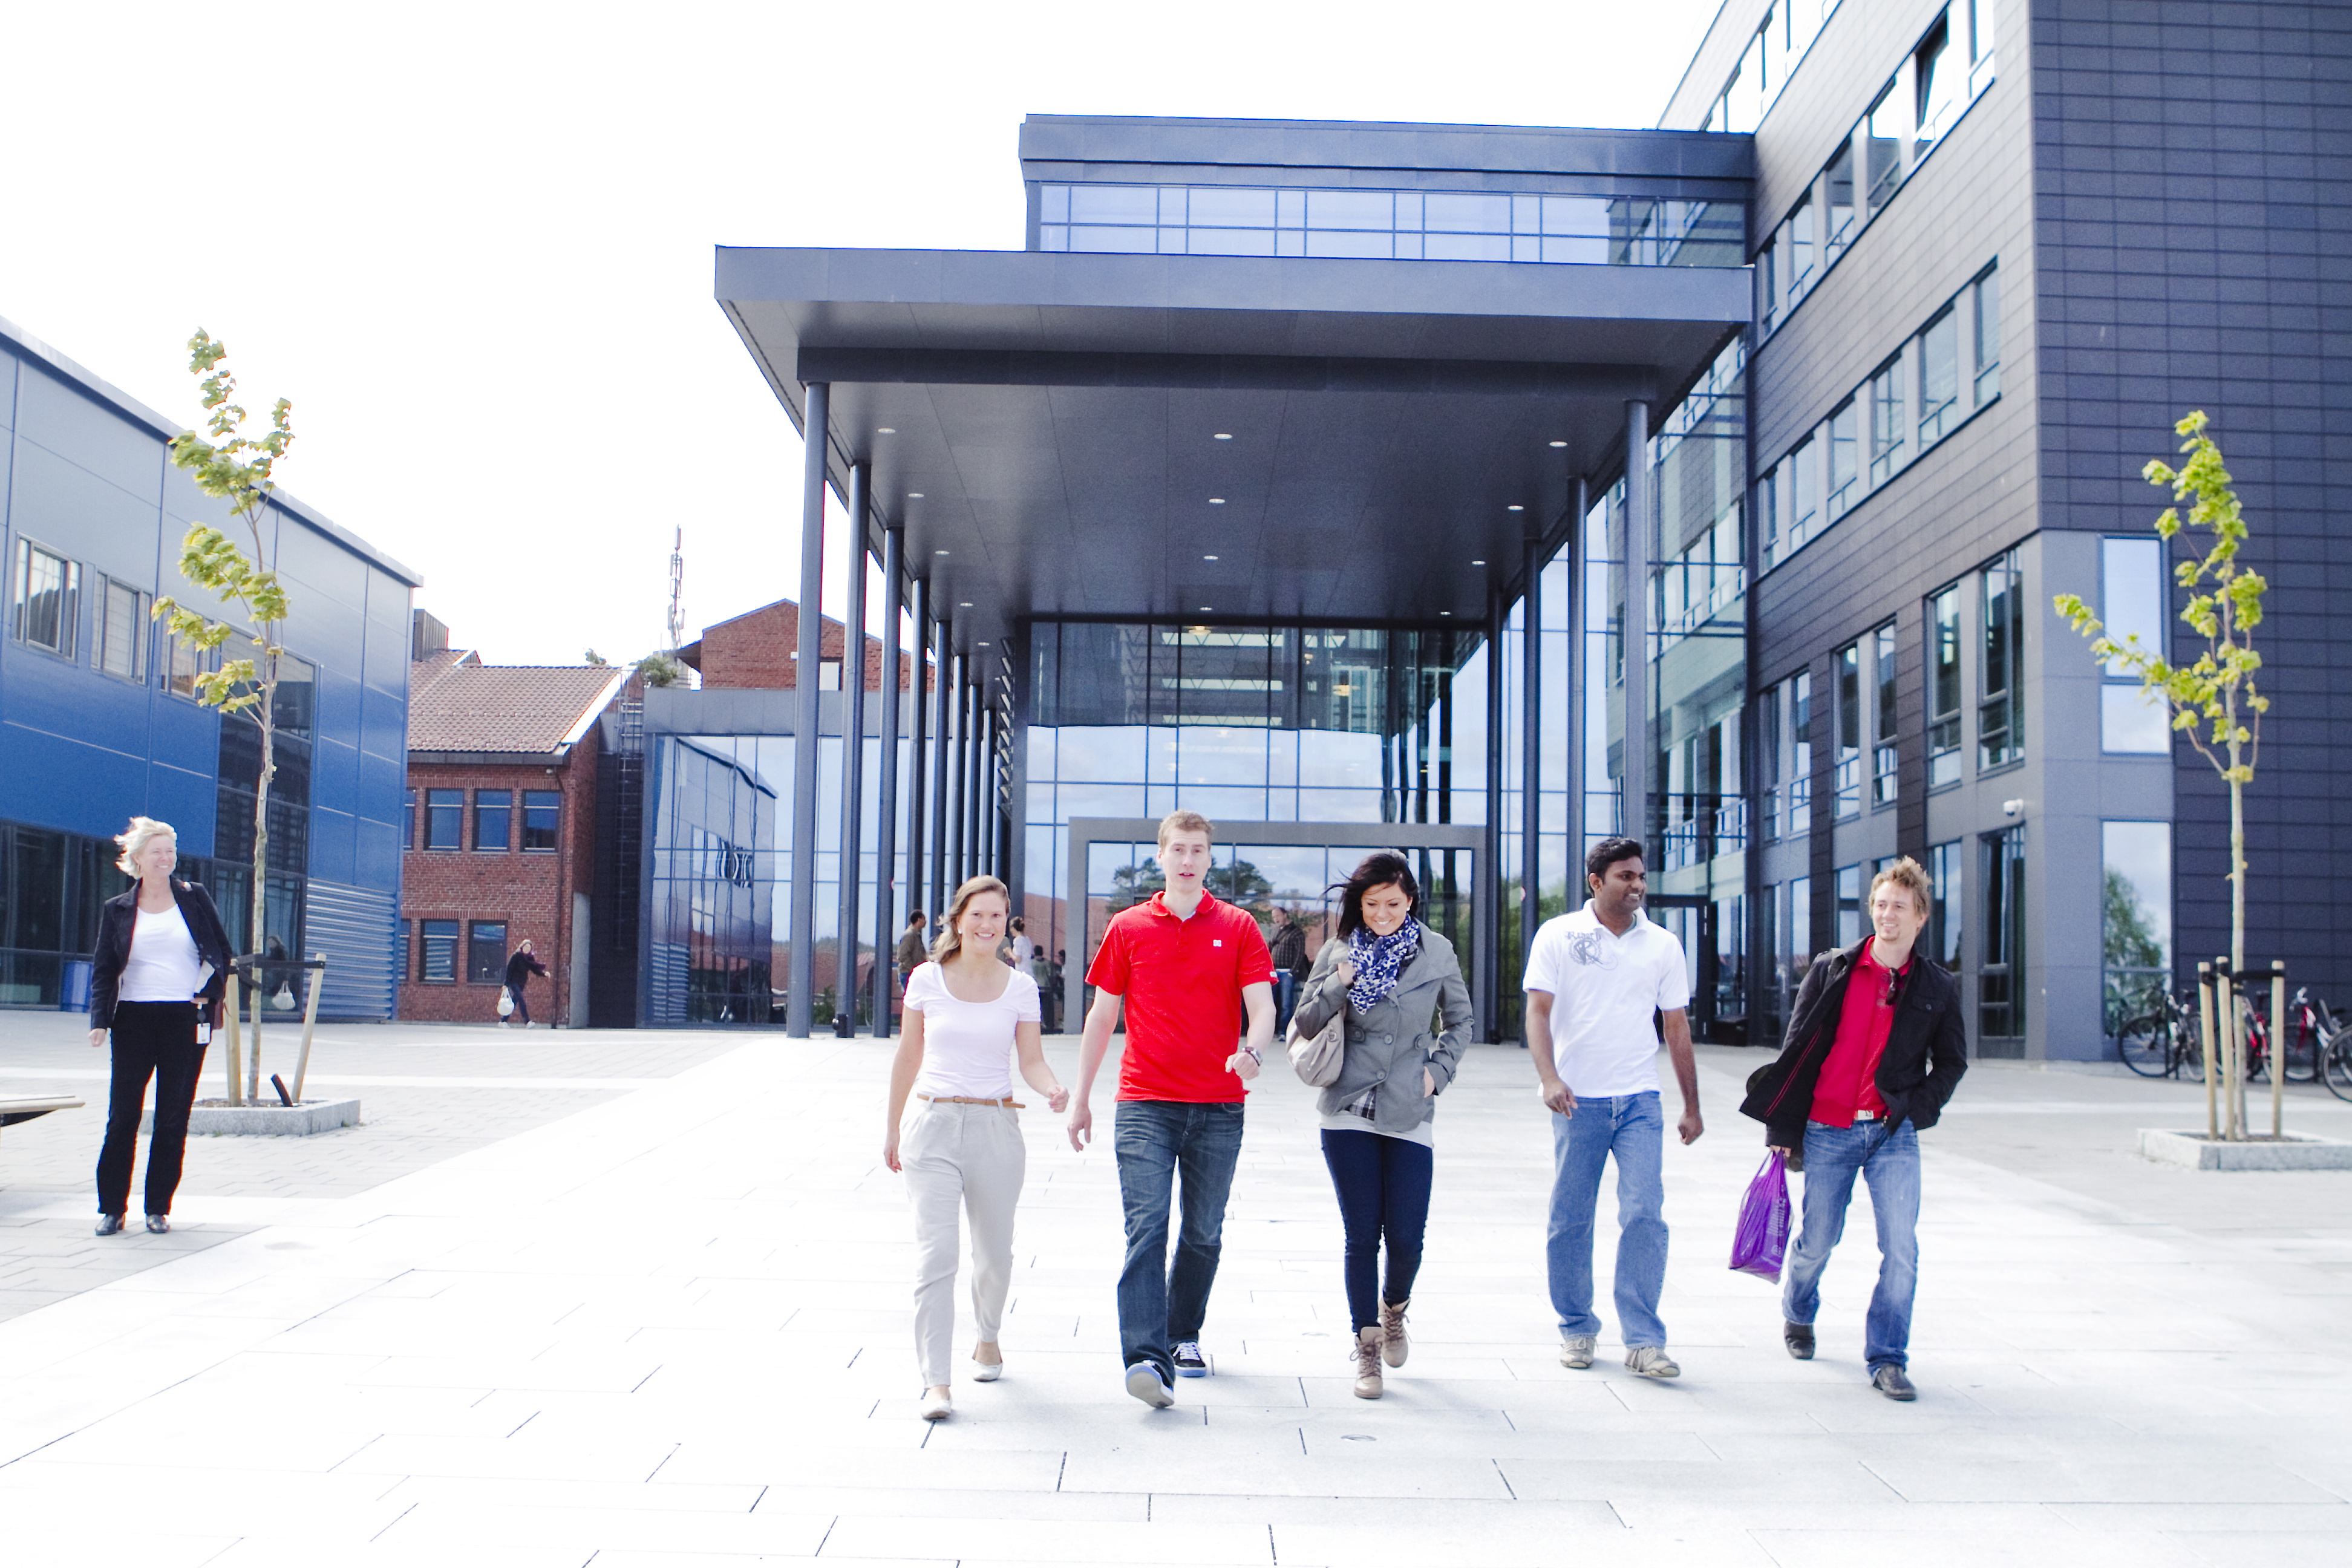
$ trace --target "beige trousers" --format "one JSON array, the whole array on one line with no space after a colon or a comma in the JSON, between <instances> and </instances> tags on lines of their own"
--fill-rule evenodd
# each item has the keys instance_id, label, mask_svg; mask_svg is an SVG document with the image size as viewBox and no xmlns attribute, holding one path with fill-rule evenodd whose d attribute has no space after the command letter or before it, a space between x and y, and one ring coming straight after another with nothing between
<instances>
[{"instance_id":1,"label":"beige trousers","mask_svg":"<svg viewBox=\"0 0 2352 1568\"><path fill-rule=\"evenodd\" d=\"M915 1337L924 1385L950 1384L956 1311L953 1293L959 1261L959 1207L968 1214L973 1257L971 1304L981 1341L997 1340L1012 1274L1014 1213L1025 1173L1025 1148L1015 1110L1003 1106L914 1101L919 1110L901 1137L901 1164L916 1222L918 1266L915 1293Z\"/></svg>"}]
</instances>

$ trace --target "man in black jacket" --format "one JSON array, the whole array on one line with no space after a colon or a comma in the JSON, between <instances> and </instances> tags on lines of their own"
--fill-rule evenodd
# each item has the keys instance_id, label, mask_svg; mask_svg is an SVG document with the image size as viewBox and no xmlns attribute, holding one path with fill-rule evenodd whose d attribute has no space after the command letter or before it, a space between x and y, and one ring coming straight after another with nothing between
<instances>
[{"instance_id":1,"label":"man in black jacket","mask_svg":"<svg viewBox=\"0 0 2352 1568\"><path fill-rule=\"evenodd\" d=\"M1783 1283L1784 1343L1796 1360L1812 1358L1821 1277L1839 1239L1857 1173L1869 1184L1883 1263L1865 1321L1865 1352L1874 1387L1892 1400L1916 1397L1907 1375L1907 1342L1916 1280L1916 1222L1921 1197L1917 1130L1933 1126L1967 1068L1958 984L1948 972L1914 951L1930 910L1931 887L1925 870L1907 856L1881 869L1870 887L1874 936L1817 958L1800 987L1781 1056L1751 1076L1742 1111L1766 1123L1768 1144L1804 1173L1802 1226Z\"/></svg>"}]
</instances>

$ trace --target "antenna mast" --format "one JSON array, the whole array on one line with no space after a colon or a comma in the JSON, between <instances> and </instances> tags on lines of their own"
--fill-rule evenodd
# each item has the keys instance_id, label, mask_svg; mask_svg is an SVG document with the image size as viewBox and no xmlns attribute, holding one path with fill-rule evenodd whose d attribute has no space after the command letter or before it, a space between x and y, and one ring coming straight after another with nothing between
<instances>
[{"instance_id":1,"label":"antenna mast","mask_svg":"<svg viewBox=\"0 0 2352 1568\"><path fill-rule=\"evenodd\" d=\"M674 654L683 646L682 585L683 582L682 531L681 527L677 530L672 554L669 559L670 597L667 619L667 649Z\"/></svg>"}]
</instances>

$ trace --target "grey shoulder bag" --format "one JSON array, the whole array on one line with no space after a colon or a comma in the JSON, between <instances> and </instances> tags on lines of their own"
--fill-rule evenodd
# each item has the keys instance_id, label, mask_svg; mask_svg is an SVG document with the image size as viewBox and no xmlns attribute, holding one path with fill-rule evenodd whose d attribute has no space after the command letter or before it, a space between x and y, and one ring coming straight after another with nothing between
<instances>
[{"instance_id":1,"label":"grey shoulder bag","mask_svg":"<svg viewBox=\"0 0 2352 1568\"><path fill-rule=\"evenodd\" d=\"M1312 1087L1322 1088L1336 1082L1340 1073L1344 1050L1347 1006L1344 1001L1323 1027L1312 1037L1304 1037L1295 1017L1290 1026L1286 1046L1291 1063L1300 1080Z\"/></svg>"}]
</instances>

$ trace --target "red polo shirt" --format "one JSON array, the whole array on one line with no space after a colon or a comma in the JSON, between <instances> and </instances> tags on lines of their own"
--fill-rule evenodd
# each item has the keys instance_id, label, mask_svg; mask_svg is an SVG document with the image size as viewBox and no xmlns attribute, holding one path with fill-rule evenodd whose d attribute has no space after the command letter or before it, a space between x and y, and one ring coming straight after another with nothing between
<instances>
[{"instance_id":1,"label":"red polo shirt","mask_svg":"<svg viewBox=\"0 0 2352 1568\"><path fill-rule=\"evenodd\" d=\"M1163 892L1113 917L1086 977L1088 984L1123 997L1126 1034L1118 1100L1212 1103L1244 1100L1247 1089L1224 1065L1239 1045L1245 1017L1241 988L1252 983L1271 983L1273 971L1266 945L1255 918L1204 891L1191 920L1181 919L1167 908Z\"/></svg>"},{"instance_id":2,"label":"red polo shirt","mask_svg":"<svg viewBox=\"0 0 2352 1568\"><path fill-rule=\"evenodd\" d=\"M1809 1120L1839 1128L1850 1127L1860 1110L1884 1116L1886 1109L1874 1081L1890 1034L1895 1008L1888 998L1890 972L1873 959L1874 941L1865 941L1850 973L1833 1045L1820 1071ZM1909 963L1895 974L1908 973Z\"/></svg>"}]
</instances>

